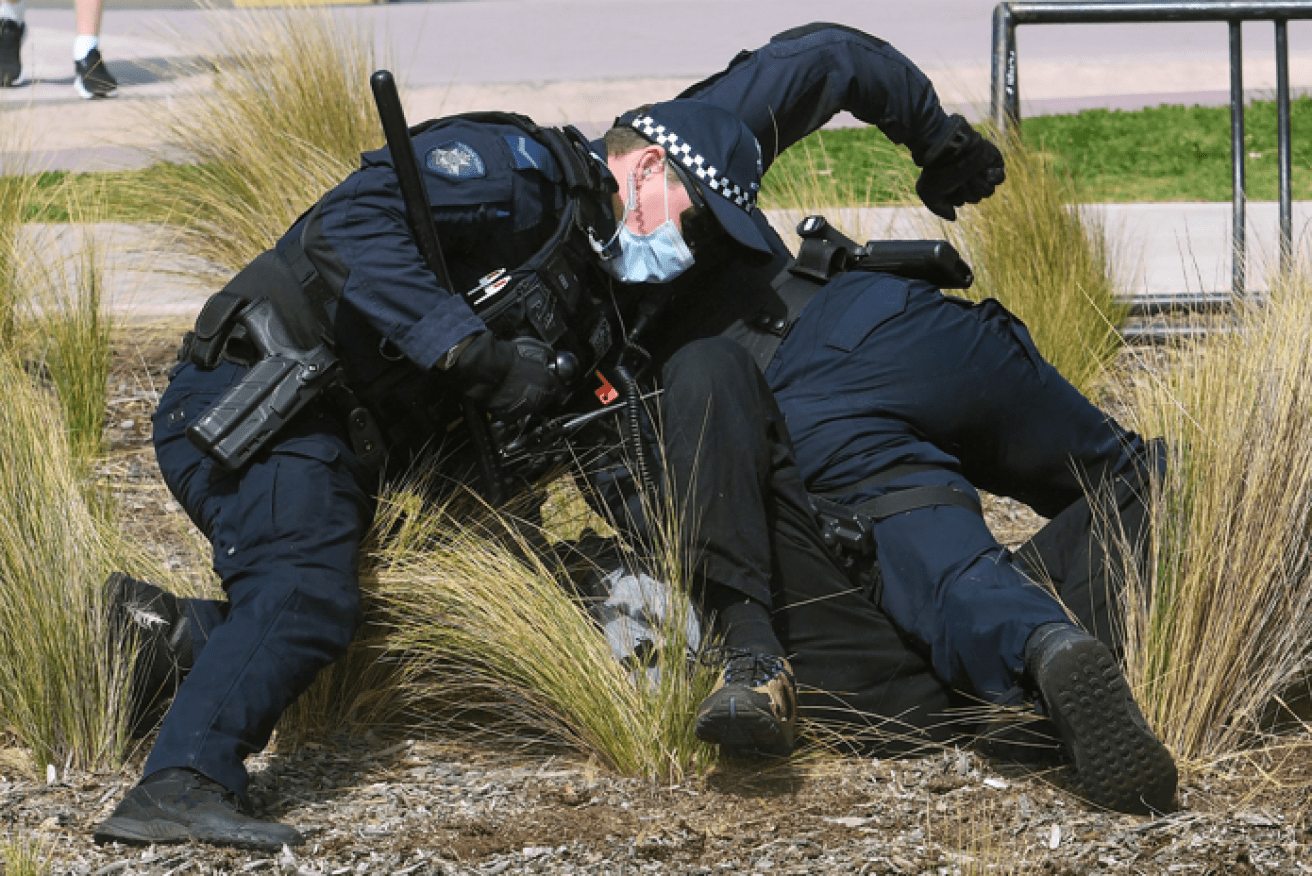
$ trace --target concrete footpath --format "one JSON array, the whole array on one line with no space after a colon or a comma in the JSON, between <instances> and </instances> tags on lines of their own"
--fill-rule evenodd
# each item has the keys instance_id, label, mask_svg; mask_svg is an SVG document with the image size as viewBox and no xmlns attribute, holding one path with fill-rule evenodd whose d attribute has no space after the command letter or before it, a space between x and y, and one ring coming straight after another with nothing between
<instances>
[{"instance_id":1,"label":"concrete footpath","mask_svg":"<svg viewBox=\"0 0 1312 876\"><path fill-rule=\"evenodd\" d=\"M1229 204L1131 204L1127 205L1090 205L1087 209L1103 223L1125 269L1127 289L1135 294L1172 294L1230 290ZM104 224L92 227L106 273L105 280L113 311L122 319L133 322L189 322L219 282L199 279L204 263L177 254L168 229L150 225ZM932 216L923 209L873 208L831 211L830 216L863 238L911 238L935 235ZM1276 264L1277 218L1275 204L1252 204L1248 227L1250 249L1248 289L1265 289ZM83 230L63 226L30 225L26 230L42 258L73 255L81 250ZM1295 211L1296 229L1304 239L1312 219L1312 202L1298 202ZM777 212L770 219L780 230L794 226L800 216Z\"/></svg>"},{"instance_id":2,"label":"concrete footpath","mask_svg":"<svg viewBox=\"0 0 1312 876\"><path fill-rule=\"evenodd\" d=\"M992 0L921 0L898 3L857 0L816 0L800 12L794 0L665 0L657 14L639 0L471 0L336 7L327 12L372 37L378 57L400 75L407 112L413 120L454 112L492 108L522 111L545 123L573 122L594 135L624 108L669 97L724 66L740 49L758 47L779 31L816 19L842 22L885 38L919 64L933 78L946 105L974 116L987 100ZM76 99L71 86L72 3L36 0L28 12L29 36L22 55L30 84L0 92L0 166L94 171L138 167L168 154L162 133L146 120L161 108L186 113L190 94L208 85L208 76L194 64L215 32L245 17L271 13L229 8L198 8L196 0L109 0L102 33L102 51L122 86L117 99L89 102ZM1025 113L1067 111L1088 107L1133 108L1165 102L1223 104L1228 96L1227 34L1224 24L1037 27L1020 30L1020 84ZM1159 293L1229 289L1229 206L1225 204L1160 204L1099 207L1124 250L1135 290ZM192 312L208 290L188 288L156 230L116 226L104 230L111 243L115 299L140 316ZM1245 25L1245 82L1250 95L1267 95L1275 88L1270 23ZM1270 260L1275 238L1275 205L1253 203L1250 207L1251 286L1265 287L1260 266ZM1312 22L1290 22L1291 78L1296 91L1312 87ZM918 222L917 215L875 210L857 222L863 234L881 235L880 224ZM1301 240L1309 218L1307 205L1299 204L1295 232ZM1295 191L1307 190L1305 171L1295 168Z\"/></svg>"}]
</instances>

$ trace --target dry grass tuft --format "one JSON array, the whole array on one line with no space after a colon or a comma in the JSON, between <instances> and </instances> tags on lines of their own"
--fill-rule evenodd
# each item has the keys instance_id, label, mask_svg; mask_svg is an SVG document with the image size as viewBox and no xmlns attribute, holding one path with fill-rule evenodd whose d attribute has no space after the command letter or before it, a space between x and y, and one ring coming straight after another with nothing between
<instances>
[{"instance_id":1,"label":"dry grass tuft","mask_svg":"<svg viewBox=\"0 0 1312 876\"><path fill-rule=\"evenodd\" d=\"M75 223L71 232L75 241L72 253L62 258L47 257L31 267L27 297L32 306L24 327L26 355L46 374L58 400L68 435L69 447L75 458L88 465L103 453L103 434L109 372L111 367L113 322L106 301L104 251L94 226L101 199L90 203L74 200L70 189L68 210Z\"/></svg>"},{"instance_id":2,"label":"dry grass tuft","mask_svg":"<svg viewBox=\"0 0 1312 876\"><path fill-rule=\"evenodd\" d=\"M24 231L23 220L37 205L44 202L37 184L38 176L30 161L26 159L25 142L22 133L24 126L21 122L0 126L0 352L16 344L21 314L27 303L23 271L31 257L31 238ZM10 122L21 119L21 111L7 110L6 119Z\"/></svg>"},{"instance_id":3,"label":"dry grass tuft","mask_svg":"<svg viewBox=\"0 0 1312 876\"><path fill-rule=\"evenodd\" d=\"M43 876L50 872L49 864L52 850L51 844L40 841L32 837L17 834L0 837L0 871L6 876Z\"/></svg>"},{"instance_id":4,"label":"dry grass tuft","mask_svg":"<svg viewBox=\"0 0 1312 876\"><path fill-rule=\"evenodd\" d=\"M67 258L58 242L23 228L18 221L39 200L68 196L64 189L43 195L33 187L34 174L0 176L0 399L0 600L0 664L13 670L0 677L0 713L5 736L26 753L34 770L118 766L124 754L128 660L111 640L100 585L112 568L143 567L160 582L171 577L132 546L114 522L112 498L92 477L93 463L100 453L110 354L109 321L104 308L100 254L89 227ZM69 204L75 222L90 223L98 216L99 200ZM0 130L0 153L20 154L9 130ZM7 175L32 168L7 166Z\"/></svg>"},{"instance_id":5,"label":"dry grass tuft","mask_svg":"<svg viewBox=\"0 0 1312 876\"><path fill-rule=\"evenodd\" d=\"M1174 753L1185 762L1211 762L1253 751L1281 721L1297 726L1297 714L1306 714L1309 647L1312 637L1312 404L1312 283L1306 273L1277 287L1267 308L1242 312L1235 332L1177 352L1177 364L1163 376L1144 380L1135 390L1133 427L1146 434L1167 437L1170 469L1153 494L1154 536L1148 569L1125 569L1129 673L1148 715Z\"/></svg>"},{"instance_id":6,"label":"dry grass tuft","mask_svg":"<svg viewBox=\"0 0 1312 876\"><path fill-rule=\"evenodd\" d=\"M654 656L660 679L656 684L637 683L615 659L600 629L583 604L562 585L563 571L545 557L537 535L508 518L486 512L474 519L451 504L427 504L414 493L400 492L387 501L381 515L384 530L394 533L380 553L379 589L393 628L389 641L394 655L404 663L409 691L417 708L441 707L496 718L508 732L527 732L578 750L620 774L668 780L707 770L714 763L714 750L693 737L691 715L714 681L705 667L690 667L686 658L685 605L676 605L661 630L666 645ZM652 573L666 581L683 582L682 570L670 565L679 552L666 550Z\"/></svg>"},{"instance_id":7,"label":"dry grass tuft","mask_svg":"<svg viewBox=\"0 0 1312 876\"><path fill-rule=\"evenodd\" d=\"M300 214L358 165L359 153L383 144L367 79L376 67L371 29L358 18L319 7L295 4L275 10L250 11L215 22L206 42L197 52L212 75L211 86L186 100L184 110L150 119L163 130L170 157L184 156L178 164L149 177L150 187L137 193L143 200L174 204L185 222L181 242L187 251L214 264L216 276L226 279L271 245Z\"/></svg>"},{"instance_id":8,"label":"dry grass tuft","mask_svg":"<svg viewBox=\"0 0 1312 876\"><path fill-rule=\"evenodd\" d=\"M73 765L84 768L119 762L126 741L119 715L124 705L126 665L116 649L111 648L99 584L111 569L113 558L126 552L104 520L102 510L87 500L81 468L72 457L58 407L31 381L14 355L0 356L0 432L6 448L0 459L0 628L0 665L22 668L0 677L0 714L23 746L30 749L37 764Z\"/></svg>"}]
</instances>

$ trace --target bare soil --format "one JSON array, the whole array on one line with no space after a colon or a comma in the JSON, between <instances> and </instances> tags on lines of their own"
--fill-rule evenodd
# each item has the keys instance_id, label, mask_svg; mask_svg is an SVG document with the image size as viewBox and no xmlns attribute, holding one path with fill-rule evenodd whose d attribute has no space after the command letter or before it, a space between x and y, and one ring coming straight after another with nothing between
<instances>
[{"instance_id":1,"label":"bare soil","mask_svg":"<svg viewBox=\"0 0 1312 876\"><path fill-rule=\"evenodd\" d=\"M1298 874L1312 872L1312 756L1299 749L1276 765L1270 753L1224 768L1184 771L1178 811L1156 820L1096 811L1068 790L1066 770L1035 771L952 748L908 761L810 754L782 762L726 762L709 775L672 785L614 777L584 759L531 741L411 730L382 737L370 732L252 758L252 797L259 814L299 826L308 837L306 846L276 854L242 852L195 845L141 848L93 845L90 832L138 777L144 746L119 773L33 773L20 752L0 750L0 833L38 839L54 873L95 874L405 874L956 874ZM106 432L112 454L102 470L123 510L125 525L165 561L205 581L205 549L162 484L149 447L149 417L173 360L178 331L136 329L119 339ZM1018 545L1043 522L1022 505L990 497L985 504L990 525L1003 543Z\"/></svg>"}]
</instances>

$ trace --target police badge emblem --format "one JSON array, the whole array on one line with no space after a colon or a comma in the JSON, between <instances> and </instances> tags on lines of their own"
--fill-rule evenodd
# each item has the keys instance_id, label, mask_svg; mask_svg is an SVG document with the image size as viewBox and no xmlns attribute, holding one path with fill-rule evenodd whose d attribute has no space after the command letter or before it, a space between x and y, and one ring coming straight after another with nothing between
<instances>
[{"instance_id":1,"label":"police badge emblem","mask_svg":"<svg viewBox=\"0 0 1312 876\"><path fill-rule=\"evenodd\" d=\"M425 160L427 167L441 175L456 179L480 178L486 176L486 166L480 155L466 143L452 140L437 146L427 152Z\"/></svg>"}]
</instances>

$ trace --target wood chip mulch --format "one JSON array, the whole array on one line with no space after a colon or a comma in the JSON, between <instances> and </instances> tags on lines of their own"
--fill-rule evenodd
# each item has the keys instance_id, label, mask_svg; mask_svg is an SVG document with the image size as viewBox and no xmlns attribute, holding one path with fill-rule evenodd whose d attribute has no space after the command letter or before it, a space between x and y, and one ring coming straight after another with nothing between
<instances>
[{"instance_id":1,"label":"wood chip mulch","mask_svg":"<svg viewBox=\"0 0 1312 876\"><path fill-rule=\"evenodd\" d=\"M729 762L708 776L670 784L614 777L590 762L541 745L411 729L398 736L355 735L280 753L277 746L251 761L253 802L261 815L296 825L307 835L307 845L270 855L193 845L140 848L93 845L90 832L138 777L142 750L118 773L32 771L19 751L0 749L0 838L31 837L43 844L51 872L82 876L267 873L330 876L361 874L495 876L499 874L935 874L1200 874L1312 874L1312 748L1287 754L1274 774L1262 756L1227 769L1185 770L1178 812L1154 819L1097 812L1069 791L1064 770L1032 771L952 748L910 761L817 755L773 763ZM205 549L160 481L149 447L149 417L171 364L178 333L137 329L120 339L106 429L111 453L100 474L111 484L130 530L165 561L204 579ZM1018 503L988 497L988 520L1002 542L1015 546L1043 522Z\"/></svg>"}]
</instances>

